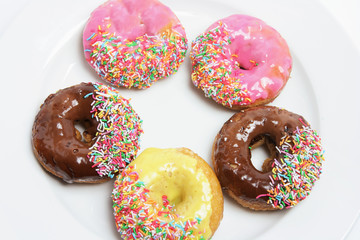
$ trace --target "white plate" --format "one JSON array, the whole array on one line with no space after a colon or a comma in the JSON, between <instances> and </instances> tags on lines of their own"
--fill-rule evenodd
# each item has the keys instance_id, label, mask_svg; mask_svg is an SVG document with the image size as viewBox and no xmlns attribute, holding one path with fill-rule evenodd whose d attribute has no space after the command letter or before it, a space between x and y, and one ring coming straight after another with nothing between
<instances>
[{"instance_id":1,"label":"white plate","mask_svg":"<svg viewBox=\"0 0 360 240\"><path fill-rule=\"evenodd\" d=\"M326 160L321 178L307 199L291 210L276 212L255 212L242 208L225 196L224 218L213 239L284 239L288 237L307 239L341 239L349 232L359 210L358 202L360 195L357 177L359 158L356 150L359 132L360 108L354 104L359 102L356 97L360 84L360 73L356 70L360 64L360 59L344 32L320 5L313 1L287 1L189 0L181 1L163 0L165 4L172 8L181 20L187 32L188 39L192 40L210 24L218 19L234 13L248 14L262 19L277 29L289 43L294 60L292 76L282 93L272 104L303 115L321 135L326 152ZM83 58L81 43L82 29L91 11L103 1L98 0L84 1L69 0L55 1L36 0L25 6L0 39L1 55L0 59L2 90L2 160L0 211L0 231L3 239L119 239L112 217L111 198L112 182L98 185L68 185L62 183L45 172L37 162L31 150L31 127L40 105L47 96L59 89L84 81L100 81ZM218 106L193 87L190 81L190 62L189 57L174 76L156 83L147 90L120 90L124 96L132 98L132 104L144 121L144 134L141 140L142 149L149 147L188 147L210 162L211 144L220 127L234 112Z\"/></svg>"}]
</instances>

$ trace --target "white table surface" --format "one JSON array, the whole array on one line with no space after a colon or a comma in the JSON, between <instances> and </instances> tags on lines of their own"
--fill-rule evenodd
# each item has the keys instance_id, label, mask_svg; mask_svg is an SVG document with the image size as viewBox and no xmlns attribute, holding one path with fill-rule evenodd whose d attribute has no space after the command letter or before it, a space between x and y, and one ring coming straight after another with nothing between
<instances>
[{"instance_id":1,"label":"white table surface","mask_svg":"<svg viewBox=\"0 0 360 240\"><path fill-rule=\"evenodd\" d=\"M343 28L348 35L352 42L355 46L360 55L360 0L318 0L333 16ZM0 0L0 38L5 32L7 27L12 21L14 17L16 17L18 12L25 7L27 3L32 0L18 0L14 1ZM351 240L360 239L360 213L359 211L357 219L354 220L353 225L349 229L347 233L343 238L347 240Z\"/></svg>"}]
</instances>

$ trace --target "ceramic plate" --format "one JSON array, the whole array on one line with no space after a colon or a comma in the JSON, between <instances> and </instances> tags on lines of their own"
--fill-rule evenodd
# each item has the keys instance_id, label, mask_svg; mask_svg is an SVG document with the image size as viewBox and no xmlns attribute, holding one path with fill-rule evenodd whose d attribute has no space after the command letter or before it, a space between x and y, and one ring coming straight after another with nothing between
<instances>
[{"instance_id":1,"label":"ceramic plate","mask_svg":"<svg viewBox=\"0 0 360 240\"><path fill-rule=\"evenodd\" d=\"M360 191L356 190L358 162L357 146L360 117L360 109L355 107L357 92L360 87L360 75L356 70L360 64L359 57L342 30L326 11L316 1L268 1L216 0L212 1L192 0L177 1L163 0L165 4L172 8L182 22L190 42L216 20L235 13L247 14L260 18L278 30L288 42L294 61L291 78L279 97L271 104L303 115L322 136L326 160L321 177L308 198L293 209L274 212L254 212L240 207L226 196L223 221L212 239L238 240L243 239L283 239L287 237L300 237L304 239L341 239L349 232L359 210ZM1 215L1 234L8 239L120 239L113 222L111 195L113 181L103 184L93 185L65 184L45 172L35 159L31 146L31 128L36 114L41 104L48 95L60 89L82 82L101 81L84 59L81 40L83 27L90 14L103 1L73 1L69 0L55 1L35 0L25 6L0 38L1 52L0 65L2 69L2 133ZM226 109L205 98L202 93L193 86L190 80L191 63L188 55L176 75L159 81L147 90L134 90L120 89L122 96L132 99L132 105L143 120L144 133L141 139L141 150L150 147L168 148L173 147L186 147L192 149L210 163L212 141L224 122L235 112Z\"/></svg>"}]
</instances>

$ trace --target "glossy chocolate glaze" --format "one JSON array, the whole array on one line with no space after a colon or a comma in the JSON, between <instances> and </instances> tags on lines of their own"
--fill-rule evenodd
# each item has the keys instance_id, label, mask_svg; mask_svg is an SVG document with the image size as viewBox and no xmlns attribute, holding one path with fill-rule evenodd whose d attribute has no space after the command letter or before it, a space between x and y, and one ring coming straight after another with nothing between
<instances>
[{"instance_id":1,"label":"glossy chocolate glaze","mask_svg":"<svg viewBox=\"0 0 360 240\"><path fill-rule=\"evenodd\" d=\"M244 201L259 205L266 205L267 198L255 198L261 194L268 194L267 190L271 188L270 183L271 168L265 172L260 171L255 168L251 161L251 152L249 148L260 136L265 136L271 139L275 145L279 145L282 137L286 135L292 134L295 129L303 125L299 119L300 118L305 122L301 116L275 107L254 107L235 114L225 123L215 139L213 152L214 168L222 187L226 191L230 191L238 198ZM276 150L275 159L279 154Z\"/></svg>"},{"instance_id":2,"label":"glossy chocolate glaze","mask_svg":"<svg viewBox=\"0 0 360 240\"><path fill-rule=\"evenodd\" d=\"M85 131L92 137L90 139L95 136L98 123L95 119L91 117L91 104L93 100L91 96L84 99L84 96L94 91L93 85L89 83L81 83L81 84L57 91L57 93L49 95L42 105L33 125L32 138L32 142L35 154L41 164L45 169L69 183L74 182L94 182L103 181L92 166L93 164L89 161L87 156L89 149L93 142L86 142L79 137L74 125L77 121L85 127Z\"/></svg>"}]
</instances>

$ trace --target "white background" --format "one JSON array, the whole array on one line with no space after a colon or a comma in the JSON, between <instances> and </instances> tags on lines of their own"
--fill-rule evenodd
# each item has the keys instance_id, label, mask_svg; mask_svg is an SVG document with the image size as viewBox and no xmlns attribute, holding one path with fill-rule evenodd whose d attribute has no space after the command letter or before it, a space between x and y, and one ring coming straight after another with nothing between
<instances>
[{"instance_id":1,"label":"white background","mask_svg":"<svg viewBox=\"0 0 360 240\"><path fill-rule=\"evenodd\" d=\"M318 0L333 16L339 23L346 32L353 43L356 47L359 55L360 53L360 0ZM0 0L0 39L8 25L16 15L18 11L25 7L29 0L23 0L11 1ZM354 222L353 226L346 237L346 239L360 239L360 219L358 213L358 218ZM353 201L359 201L357 198ZM3 78L1 81L5 81ZM351 204L349 203L343 203L346 204Z\"/></svg>"}]
</instances>

